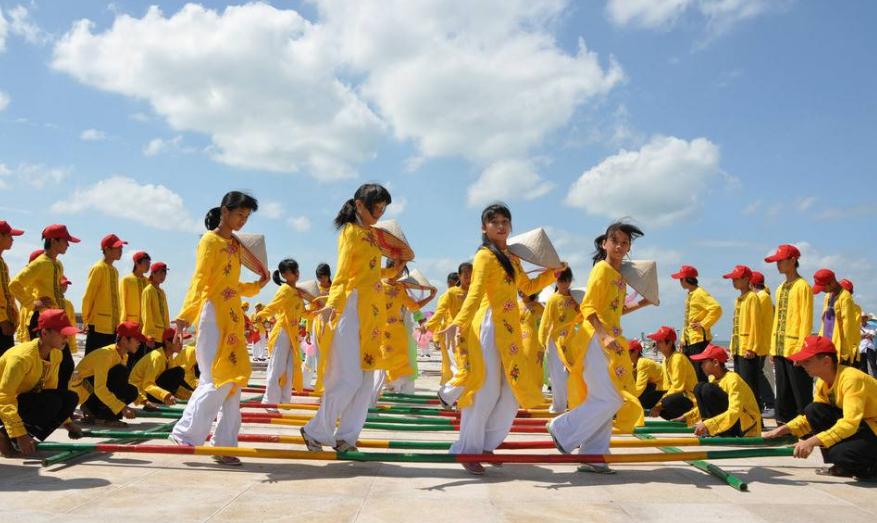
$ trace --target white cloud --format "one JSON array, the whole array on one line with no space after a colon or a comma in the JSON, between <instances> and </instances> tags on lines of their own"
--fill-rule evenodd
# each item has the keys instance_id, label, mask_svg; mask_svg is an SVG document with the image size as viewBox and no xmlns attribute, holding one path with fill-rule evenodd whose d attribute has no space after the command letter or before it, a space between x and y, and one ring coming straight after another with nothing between
<instances>
[{"instance_id":1,"label":"white cloud","mask_svg":"<svg viewBox=\"0 0 877 523\"><path fill-rule=\"evenodd\" d=\"M149 141L143 149L143 154L147 156L154 156L162 153L169 152L193 153L197 150L193 147L183 145L183 138L180 134L170 139L155 138Z\"/></svg>"},{"instance_id":2,"label":"white cloud","mask_svg":"<svg viewBox=\"0 0 877 523\"><path fill-rule=\"evenodd\" d=\"M467 201L470 206L477 206L496 200L507 201L515 199L533 200L546 194L554 187L553 183L545 180L538 175L530 161L522 160L504 160L493 163L483 171L479 178L468 190Z\"/></svg>"},{"instance_id":3,"label":"white cloud","mask_svg":"<svg viewBox=\"0 0 877 523\"><path fill-rule=\"evenodd\" d=\"M5 50L6 39L8 31L8 23L5 18L2 8L0 8L0 53L4 52Z\"/></svg>"},{"instance_id":4,"label":"white cloud","mask_svg":"<svg viewBox=\"0 0 877 523\"><path fill-rule=\"evenodd\" d=\"M50 184L58 184L70 176L70 169L63 167L52 167L41 164L21 163L16 170L17 177L33 187L41 189Z\"/></svg>"},{"instance_id":5,"label":"white cloud","mask_svg":"<svg viewBox=\"0 0 877 523\"><path fill-rule=\"evenodd\" d=\"M49 42L52 38L50 34L40 28L31 18L27 8L21 5L18 5L8 11L9 20L8 23L8 29L9 33L25 39L28 43L35 44L44 44Z\"/></svg>"},{"instance_id":6,"label":"white cloud","mask_svg":"<svg viewBox=\"0 0 877 523\"><path fill-rule=\"evenodd\" d=\"M102 141L106 139L106 134L102 131L95 129L85 129L80 135L80 139L83 141Z\"/></svg>"},{"instance_id":7,"label":"white cloud","mask_svg":"<svg viewBox=\"0 0 877 523\"><path fill-rule=\"evenodd\" d=\"M757 200L750 203L745 207L741 211L742 214L748 216L754 215L756 213L762 208L763 204L763 200Z\"/></svg>"},{"instance_id":8,"label":"white cloud","mask_svg":"<svg viewBox=\"0 0 877 523\"><path fill-rule=\"evenodd\" d=\"M641 222L659 226L667 225L693 214L701 207L701 198L715 182L723 176L719 166L720 155L718 147L706 138L699 138L689 141L674 137L656 136L637 151L622 150L617 154L609 157L585 172L571 187L566 199L568 205L581 208L593 215L600 215L613 219L630 215Z\"/></svg>"},{"instance_id":9,"label":"white cloud","mask_svg":"<svg viewBox=\"0 0 877 523\"><path fill-rule=\"evenodd\" d=\"M388 218L393 218L397 217L403 213L407 207L408 201L406 197L396 196L393 200L391 204L386 208L385 216Z\"/></svg>"},{"instance_id":10,"label":"white cloud","mask_svg":"<svg viewBox=\"0 0 877 523\"><path fill-rule=\"evenodd\" d=\"M797 200L795 206L799 212L805 212L809 210L817 200L817 198L813 196L804 197Z\"/></svg>"},{"instance_id":11,"label":"white cloud","mask_svg":"<svg viewBox=\"0 0 877 523\"><path fill-rule=\"evenodd\" d=\"M618 26L629 26L653 29L668 29L690 6L694 2L691 0L609 0L606 6L607 16L612 23Z\"/></svg>"},{"instance_id":12,"label":"white cloud","mask_svg":"<svg viewBox=\"0 0 877 523\"><path fill-rule=\"evenodd\" d=\"M311 222L309 218L305 216L299 216L297 217L291 217L287 219L287 224L293 229L299 232L308 232L311 228Z\"/></svg>"},{"instance_id":13,"label":"white cloud","mask_svg":"<svg viewBox=\"0 0 877 523\"><path fill-rule=\"evenodd\" d=\"M180 196L163 185L147 184L140 184L133 179L120 176L112 176L84 189L78 189L69 197L52 205L50 211L60 213L74 213L95 212L111 217L128 219L149 227L162 230L175 230L189 232L196 232L202 229L191 216Z\"/></svg>"},{"instance_id":14,"label":"white cloud","mask_svg":"<svg viewBox=\"0 0 877 523\"><path fill-rule=\"evenodd\" d=\"M1 111L5 110L8 106L11 100L8 94L3 91L0 91L0 111Z\"/></svg>"},{"instance_id":15,"label":"white cloud","mask_svg":"<svg viewBox=\"0 0 877 523\"><path fill-rule=\"evenodd\" d=\"M278 219L282 217L285 213L283 204L279 202L271 201L260 203L259 208L260 213L270 219Z\"/></svg>"},{"instance_id":16,"label":"white cloud","mask_svg":"<svg viewBox=\"0 0 877 523\"><path fill-rule=\"evenodd\" d=\"M152 119L150 116L144 113L140 112L135 112L130 115L130 118L134 120L139 122L144 123L151 121Z\"/></svg>"}]
</instances>

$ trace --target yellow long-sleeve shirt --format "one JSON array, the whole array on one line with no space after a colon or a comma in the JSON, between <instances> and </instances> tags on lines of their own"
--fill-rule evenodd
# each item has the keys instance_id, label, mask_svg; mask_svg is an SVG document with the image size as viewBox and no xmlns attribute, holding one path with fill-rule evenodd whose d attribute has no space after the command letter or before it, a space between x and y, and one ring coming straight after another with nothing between
<instances>
[{"instance_id":1,"label":"yellow long-sleeve shirt","mask_svg":"<svg viewBox=\"0 0 877 523\"><path fill-rule=\"evenodd\" d=\"M174 393L165 389L157 385L156 381L160 375L169 368L170 363L164 349L156 349L150 351L137 362L131 372L129 378L129 382L137 388L139 393L138 402L142 404L148 402L147 394L162 401L164 401Z\"/></svg>"},{"instance_id":2,"label":"yellow long-sleeve shirt","mask_svg":"<svg viewBox=\"0 0 877 523\"><path fill-rule=\"evenodd\" d=\"M742 377L737 373L729 371L717 382L714 377L710 375L710 382L718 385L728 396L728 408L725 412L703 421L709 434L713 436L723 433L731 429L739 419L743 437L757 437L761 435L762 427L761 411L751 389ZM697 405L686 416L686 420L690 426L695 424L700 418Z\"/></svg>"},{"instance_id":3,"label":"yellow long-sleeve shirt","mask_svg":"<svg viewBox=\"0 0 877 523\"><path fill-rule=\"evenodd\" d=\"M27 265L10 281L9 288L10 292L20 304L23 310L27 309L28 315L21 320L19 335L21 339L30 339L27 330L27 323L30 318L34 301L42 297L50 298L50 303L45 304L49 307L57 307L64 303L60 282L64 272L63 264L59 260L50 258L44 252Z\"/></svg>"},{"instance_id":4,"label":"yellow long-sleeve shirt","mask_svg":"<svg viewBox=\"0 0 877 523\"><path fill-rule=\"evenodd\" d=\"M4 322L8 321L12 323L13 328L17 327L19 320L19 314L14 297L10 291L9 287L10 281L10 277L8 267L4 259L0 255L0 322Z\"/></svg>"},{"instance_id":5,"label":"yellow long-sleeve shirt","mask_svg":"<svg viewBox=\"0 0 877 523\"><path fill-rule=\"evenodd\" d=\"M760 356L766 356L770 353L772 329L774 313L774 307L770 291L766 288L758 291L756 294L759 300L759 307L758 350L757 354Z\"/></svg>"},{"instance_id":6,"label":"yellow long-sleeve shirt","mask_svg":"<svg viewBox=\"0 0 877 523\"><path fill-rule=\"evenodd\" d=\"M731 341L729 349L732 356L736 355L745 356L747 351L751 351L757 355L766 355L767 351L760 346L761 337L760 332L760 303L756 294L750 290L735 300L735 305Z\"/></svg>"},{"instance_id":7,"label":"yellow long-sleeve shirt","mask_svg":"<svg viewBox=\"0 0 877 523\"><path fill-rule=\"evenodd\" d=\"M107 378L109 370L115 366L127 364L128 354L121 355L115 344L113 344L93 351L82 358L76 367L70 383L69 388L78 394L80 404L86 401L93 392L102 403L111 409L117 415L126 405L107 388ZM86 381L87 378L93 378L93 385L89 385Z\"/></svg>"},{"instance_id":8,"label":"yellow long-sleeve shirt","mask_svg":"<svg viewBox=\"0 0 877 523\"><path fill-rule=\"evenodd\" d=\"M196 354L194 345L183 346L181 351L175 355L171 363L171 367L182 367L184 370L184 381L194 390L198 384L198 379L195 373L195 367L197 363Z\"/></svg>"},{"instance_id":9,"label":"yellow long-sleeve shirt","mask_svg":"<svg viewBox=\"0 0 877 523\"><path fill-rule=\"evenodd\" d=\"M638 397L643 394L649 383L654 384L657 390L664 390L664 372L662 366L658 362L642 356L637 361L636 369L635 394Z\"/></svg>"},{"instance_id":10,"label":"yellow long-sleeve shirt","mask_svg":"<svg viewBox=\"0 0 877 523\"><path fill-rule=\"evenodd\" d=\"M858 360L859 346L861 335L861 323L851 294L845 289L841 289L834 302L834 308L835 320L831 339L837 350L839 360L850 363ZM829 307L831 294L827 292L824 298L819 333L820 337L824 335L825 328L824 319Z\"/></svg>"},{"instance_id":11,"label":"yellow long-sleeve shirt","mask_svg":"<svg viewBox=\"0 0 877 523\"><path fill-rule=\"evenodd\" d=\"M696 403L696 399L693 393L697 380L696 372L692 364L686 356L682 352L674 351L663 363L665 396L677 393L683 393L692 403Z\"/></svg>"},{"instance_id":12,"label":"yellow long-sleeve shirt","mask_svg":"<svg viewBox=\"0 0 877 523\"><path fill-rule=\"evenodd\" d=\"M681 342L683 346L712 340L711 328L718 322L722 315L722 309L719 303L705 290L700 286L687 294L685 306L684 323L682 330L682 338ZM694 322L700 323L701 327L697 328L690 325Z\"/></svg>"},{"instance_id":13,"label":"yellow long-sleeve shirt","mask_svg":"<svg viewBox=\"0 0 877 523\"><path fill-rule=\"evenodd\" d=\"M393 269L381 270L381 252L371 229L349 222L342 229L338 238L338 260L336 273L330 289L327 305L336 311L335 321L326 327L333 332L343 313L349 296L356 290L360 333L360 365L363 370L375 370L381 360L380 348L386 317L385 298L381 281L382 276L391 277L397 271ZM324 340L320 340L321 359L327 357L331 346L331 336Z\"/></svg>"},{"instance_id":14,"label":"yellow long-sleeve shirt","mask_svg":"<svg viewBox=\"0 0 877 523\"><path fill-rule=\"evenodd\" d=\"M544 307L541 303L537 302L530 303L529 306L522 301L519 301L520 318L523 345L528 367L523 373L525 378L532 379L533 383L531 386L541 389L543 382L543 368L545 347L539 342L538 333L539 325L544 313Z\"/></svg>"},{"instance_id":15,"label":"yellow long-sleeve shirt","mask_svg":"<svg viewBox=\"0 0 877 523\"><path fill-rule=\"evenodd\" d=\"M138 276L133 273L129 273L121 279L119 286L119 291L121 307L121 321L131 321L143 324L141 313L141 303L142 293L149 284L149 280L143 276Z\"/></svg>"},{"instance_id":16,"label":"yellow long-sleeve shirt","mask_svg":"<svg viewBox=\"0 0 877 523\"><path fill-rule=\"evenodd\" d=\"M773 321L770 354L774 356L788 357L798 352L803 345L804 339L812 333L813 321L813 295L811 287L804 278L799 277L791 282L785 282L779 285L776 291L776 303Z\"/></svg>"},{"instance_id":17,"label":"yellow long-sleeve shirt","mask_svg":"<svg viewBox=\"0 0 877 523\"><path fill-rule=\"evenodd\" d=\"M576 324L581 321L578 311L578 306L574 298L556 292L546 301L545 310L538 330L539 344L547 350L549 343L553 343L558 350L558 355L565 367L571 369L574 358L573 330Z\"/></svg>"},{"instance_id":18,"label":"yellow long-sleeve shirt","mask_svg":"<svg viewBox=\"0 0 877 523\"><path fill-rule=\"evenodd\" d=\"M451 324L454 318L459 311L465 298L467 291L459 287L451 287L440 296L434 314L425 324L426 328L433 333L440 332ZM451 366L449 357L447 351L449 341L446 336L436 336L436 339L442 352L442 365L441 384L445 383L452 378ZM458 351L459 347L454 346L454 357L458 368L463 366L462 360L459 356Z\"/></svg>"},{"instance_id":19,"label":"yellow long-sleeve shirt","mask_svg":"<svg viewBox=\"0 0 877 523\"><path fill-rule=\"evenodd\" d=\"M118 270L113 266L102 259L95 263L90 270L82 303L82 312L83 324L87 326L93 325L96 332L106 334L113 334L120 321L121 310L119 292Z\"/></svg>"},{"instance_id":20,"label":"yellow long-sleeve shirt","mask_svg":"<svg viewBox=\"0 0 877 523\"><path fill-rule=\"evenodd\" d=\"M72 327L77 325L76 317L73 304L65 298L64 301L64 310L67 317ZM78 348L76 334L67 337L67 343L70 350L72 354L78 353Z\"/></svg>"},{"instance_id":21,"label":"yellow long-sleeve shirt","mask_svg":"<svg viewBox=\"0 0 877 523\"><path fill-rule=\"evenodd\" d=\"M388 382L392 382L400 378L412 375L414 370L409 357L409 349L408 339L409 335L404 323L404 308L413 313L421 308L418 303L411 298L404 286L386 282L382 282L386 302L387 322L384 327L381 347L382 361L379 367L386 370Z\"/></svg>"},{"instance_id":22,"label":"yellow long-sleeve shirt","mask_svg":"<svg viewBox=\"0 0 877 523\"><path fill-rule=\"evenodd\" d=\"M141 304L140 308L142 320L142 334L155 340L161 340L165 330L171 327L166 295L164 290L153 285L149 284L144 290L141 297Z\"/></svg>"},{"instance_id":23,"label":"yellow long-sleeve shirt","mask_svg":"<svg viewBox=\"0 0 877 523\"><path fill-rule=\"evenodd\" d=\"M830 447L855 434L859 429L862 422L866 423L873 433L877 435L877 380L855 368L839 365L836 377L831 387L822 379L816 379L813 402L828 404L842 409L843 417L831 428L816 435L824 447ZM793 435L800 437L814 432L804 415L800 415L787 424Z\"/></svg>"},{"instance_id":24,"label":"yellow long-sleeve shirt","mask_svg":"<svg viewBox=\"0 0 877 523\"><path fill-rule=\"evenodd\" d=\"M486 248L481 248L474 256L472 282L462 307L452 323L459 328L463 346L459 349L465 352L465 364L449 383L455 386L463 386L465 390L458 402L459 407L471 406L476 393L483 384L485 372L480 337L482 324L486 314L490 311L495 333L494 338L506 378L518 402L527 409L543 404L544 400L541 390L535 388L532 380L524 379L521 373L529 367L523 348L517 295L518 289L526 294L534 294L555 281L554 271L545 271L530 280L516 255L507 254L515 270L514 278L507 274L493 253Z\"/></svg>"},{"instance_id":25,"label":"yellow long-sleeve shirt","mask_svg":"<svg viewBox=\"0 0 877 523\"><path fill-rule=\"evenodd\" d=\"M39 353L39 339L19 344L6 351L0 358L0 418L7 433L10 438L16 438L27 433L18 411L18 396L25 393L38 391L44 389L56 389L58 385L58 372L62 356L61 352L57 350L51 350L48 362L42 359Z\"/></svg>"},{"instance_id":26,"label":"yellow long-sleeve shirt","mask_svg":"<svg viewBox=\"0 0 877 523\"><path fill-rule=\"evenodd\" d=\"M200 316L203 306L209 301L215 309L216 322L219 330L219 342L210 373L217 388L227 383L232 382L245 387L251 374L251 370L244 331L245 322L241 307L241 296L248 297L257 295L261 287L258 282L240 283L241 255L241 245L236 237L225 239L212 230L202 236L197 248L195 268L185 300L177 317L193 325Z\"/></svg>"},{"instance_id":27,"label":"yellow long-sleeve shirt","mask_svg":"<svg viewBox=\"0 0 877 523\"><path fill-rule=\"evenodd\" d=\"M268 338L268 345L269 353L273 353L281 331L285 331L290 343L294 362L301 362L301 355L299 329L300 321L309 317L312 313L308 312L300 292L290 285L284 284L279 287L271 302L253 317L253 321L257 324L261 324L265 321L274 318L276 321ZM293 376L281 376L281 386L291 382L295 390L301 392L304 388L301 365L293 364Z\"/></svg>"}]
</instances>

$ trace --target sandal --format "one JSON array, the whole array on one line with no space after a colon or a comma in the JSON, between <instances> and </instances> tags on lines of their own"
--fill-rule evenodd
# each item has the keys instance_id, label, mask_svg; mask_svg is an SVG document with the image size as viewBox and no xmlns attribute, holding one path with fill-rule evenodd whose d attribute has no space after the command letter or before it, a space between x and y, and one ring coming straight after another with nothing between
<instances>
[{"instance_id":1,"label":"sandal","mask_svg":"<svg viewBox=\"0 0 877 523\"><path fill-rule=\"evenodd\" d=\"M582 463L577 469L578 472L583 472L599 474L614 474L617 472L604 463Z\"/></svg>"},{"instance_id":2,"label":"sandal","mask_svg":"<svg viewBox=\"0 0 877 523\"><path fill-rule=\"evenodd\" d=\"M480 476L485 474L485 470L481 463L475 462L465 462L461 464L464 469L469 473L473 475Z\"/></svg>"},{"instance_id":3,"label":"sandal","mask_svg":"<svg viewBox=\"0 0 877 523\"><path fill-rule=\"evenodd\" d=\"M228 466L242 466L242 462L238 457L234 456L212 456L213 460L218 464Z\"/></svg>"},{"instance_id":4,"label":"sandal","mask_svg":"<svg viewBox=\"0 0 877 523\"><path fill-rule=\"evenodd\" d=\"M322 444L318 441L312 438L305 432L304 427L300 428L300 433L303 439L308 451L315 452L322 452Z\"/></svg>"},{"instance_id":5,"label":"sandal","mask_svg":"<svg viewBox=\"0 0 877 523\"><path fill-rule=\"evenodd\" d=\"M546 429L550 435L554 444L558 451L559 451L563 454L570 454L570 452L563 448L553 431L553 426L554 418L545 424Z\"/></svg>"}]
</instances>

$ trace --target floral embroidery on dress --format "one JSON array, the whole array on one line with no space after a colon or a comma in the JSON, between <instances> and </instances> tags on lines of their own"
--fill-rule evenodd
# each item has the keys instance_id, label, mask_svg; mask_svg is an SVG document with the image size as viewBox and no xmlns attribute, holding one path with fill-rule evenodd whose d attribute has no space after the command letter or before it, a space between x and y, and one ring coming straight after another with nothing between
<instances>
[{"instance_id":1,"label":"floral embroidery on dress","mask_svg":"<svg viewBox=\"0 0 877 523\"><path fill-rule=\"evenodd\" d=\"M231 288L226 288L221 291L221 295L226 301L231 299L237 296L237 291Z\"/></svg>"},{"instance_id":2,"label":"floral embroidery on dress","mask_svg":"<svg viewBox=\"0 0 877 523\"><path fill-rule=\"evenodd\" d=\"M514 283L513 279L510 276L506 275L504 279L504 283L508 285L510 285Z\"/></svg>"},{"instance_id":3,"label":"floral embroidery on dress","mask_svg":"<svg viewBox=\"0 0 877 523\"><path fill-rule=\"evenodd\" d=\"M372 257L369 262L369 265L370 269L374 269L376 267L377 261L375 257Z\"/></svg>"},{"instance_id":4,"label":"floral embroidery on dress","mask_svg":"<svg viewBox=\"0 0 877 523\"><path fill-rule=\"evenodd\" d=\"M227 335L226 342L227 345L237 345L240 341L238 337L235 333L231 333Z\"/></svg>"},{"instance_id":5,"label":"floral embroidery on dress","mask_svg":"<svg viewBox=\"0 0 877 523\"><path fill-rule=\"evenodd\" d=\"M613 326L612 329L613 336L617 337L621 335L622 331L617 327Z\"/></svg>"},{"instance_id":6,"label":"floral embroidery on dress","mask_svg":"<svg viewBox=\"0 0 877 523\"><path fill-rule=\"evenodd\" d=\"M364 241L373 247L377 247L377 242L372 232L373 231L367 230L360 238L361 241Z\"/></svg>"},{"instance_id":7,"label":"floral embroidery on dress","mask_svg":"<svg viewBox=\"0 0 877 523\"><path fill-rule=\"evenodd\" d=\"M508 332L512 334L514 333L514 329L510 323L505 319L503 319L502 322L504 327Z\"/></svg>"},{"instance_id":8,"label":"floral embroidery on dress","mask_svg":"<svg viewBox=\"0 0 877 523\"><path fill-rule=\"evenodd\" d=\"M375 305L371 304L372 309L373 317L377 317L379 314L379 308Z\"/></svg>"},{"instance_id":9,"label":"floral embroidery on dress","mask_svg":"<svg viewBox=\"0 0 877 523\"><path fill-rule=\"evenodd\" d=\"M373 366L375 360L373 355L370 353L366 353L363 355L363 359L366 366L369 367Z\"/></svg>"},{"instance_id":10,"label":"floral embroidery on dress","mask_svg":"<svg viewBox=\"0 0 877 523\"><path fill-rule=\"evenodd\" d=\"M517 364L514 364L509 374L512 379L513 382L516 382L518 379L520 374L520 370Z\"/></svg>"},{"instance_id":11,"label":"floral embroidery on dress","mask_svg":"<svg viewBox=\"0 0 877 523\"><path fill-rule=\"evenodd\" d=\"M239 318L237 314L234 310L230 310L229 312L230 318L232 322L237 323L239 322Z\"/></svg>"},{"instance_id":12,"label":"floral embroidery on dress","mask_svg":"<svg viewBox=\"0 0 877 523\"><path fill-rule=\"evenodd\" d=\"M568 330L566 329L564 329L560 331L559 334L560 337L566 337L568 334Z\"/></svg>"},{"instance_id":13,"label":"floral embroidery on dress","mask_svg":"<svg viewBox=\"0 0 877 523\"><path fill-rule=\"evenodd\" d=\"M229 355L228 358L230 362L234 365L237 365L237 357L236 353L232 351Z\"/></svg>"},{"instance_id":14,"label":"floral embroidery on dress","mask_svg":"<svg viewBox=\"0 0 877 523\"><path fill-rule=\"evenodd\" d=\"M620 378L625 374L625 370L623 367L619 366L614 368L614 370L616 377Z\"/></svg>"},{"instance_id":15,"label":"floral embroidery on dress","mask_svg":"<svg viewBox=\"0 0 877 523\"><path fill-rule=\"evenodd\" d=\"M503 312L507 312L506 313L510 312L515 308L515 304L511 301L506 301L503 305Z\"/></svg>"},{"instance_id":16,"label":"floral embroidery on dress","mask_svg":"<svg viewBox=\"0 0 877 523\"><path fill-rule=\"evenodd\" d=\"M379 292L382 291L382 283L379 281L375 283L375 290Z\"/></svg>"},{"instance_id":17,"label":"floral embroidery on dress","mask_svg":"<svg viewBox=\"0 0 877 523\"><path fill-rule=\"evenodd\" d=\"M626 281L622 278L618 278L620 279L613 280L612 283L617 287L622 290L626 285Z\"/></svg>"},{"instance_id":18,"label":"floral embroidery on dress","mask_svg":"<svg viewBox=\"0 0 877 523\"><path fill-rule=\"evenodd\" d=\"M377 328L374 328L371 333L371 338L373 339L377 339L380 337L381 333L381 329Z\"/></svg>"},{"instance_id":19,"label":"floral embroidery on dress","mask_svg":"<svg viewBox=\"0 0 877 523\"><path fill-rule=\"evenodd\" d=\"M620 299L616 298L610 303L610 307L614 310L617 310L620 304L619 305L619 300Z\"/></svg>"},{"instance_id":20,"label":"floral embroidery on dress","mask_svg":"<svg viewBox=\"0 0 877 523\"><path fill-rule=\"evenodd\" d=\"M517 344L513 343L509 346L509 354L512 356L516 355L519 351L519 348Z\"/></svg>"}]
</instances>

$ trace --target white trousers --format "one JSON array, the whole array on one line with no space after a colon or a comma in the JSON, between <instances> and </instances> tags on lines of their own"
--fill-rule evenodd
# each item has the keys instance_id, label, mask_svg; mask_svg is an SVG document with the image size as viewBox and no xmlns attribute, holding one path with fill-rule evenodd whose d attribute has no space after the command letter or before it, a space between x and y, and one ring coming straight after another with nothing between
<instances>
[{"instance_id":1,"label":"white trousers","mask_svg":"<svg viewBox=\"0 0 877 523\"><path fill-rule=\"evenodd\" d=\"M411 376L406 376L404 377L398 378L390 383L389 386L392 391L396 393L407 394L414 394L415 390L415 379Z\"/></svg>"},{"instance_id":2,"label":"white trousers","mask_svg":"<svg viewBox=\"0 0 877 523\"><path fill-rule=\"evenodd\" d=\"M454 405L465 390L465 387L451 385L449 381L440 387L439 392L442 398L450 405ZM458 368L454 353L456 345L456 340L448 336L447 349L448 356L450 359L452 377L458 373Z\"/></svg>"},{"instance_id":3,"label":"white trousers","mask_svg":"<svg viewBox=\"0 0 877 523\"><path fill-rule=\"evenodd\" d=\"M583 375L588 388L586 400L576 408L555 418L552 425L555 436L562 447L569 451L579 448L579 454L607 454L609 450L614 416L623 402L610 377L607 359L595 336L591 341L587 350Z\"/></svg>"},{"instance_id":4,"label":"white trousers","mask_svg":"<svg viewBox=\"0 0 877 523\"><path fill-rule=\"evenodd\" d=\"M253 344L252 351L252 355L253 359L262 359L266 358L267 354L267 340L266 336L262 336L259 340Z\"/></svg>"},{"instance_id":5,"label":"white trousers","mask_svg":"<svg viewBox=\"0 0 877 523\"><path fill-rule=\"evenodd\" d=\"M319 358L319 348L318 346L316 333L315 331L310 333L313 347L313 355L306 355L304 361L302 362L303 384L306 388L311 388L314 384L317 373Z\"/></svg>"},{"instance_id":6,"label":"white trousers","mask_svg":"<svg viewBox=\"0 0 877 523\"><path fill-rule=\"evenodd\" d=\"M372 392L372 396L370 406L375 407L383 392L384 386L386 384L387 374L385 370L378 370L374 372L374 383Z\"/></svg>"},{"instance_id":7,"label":"white trousers","mask_svg":"<svg viewBox=\"0 0 877 523\"><path fill-rule=\"evenodd\" d=\"M568 395L568 371L562 362L558 353L559 349L552 340L549 340L546 352L546 363L548 367L549 377L551 382L552 402L549 412L553 413L562 413L567 409Z\"/></svg>"},{"instance_id":8,"label":"white trousers","mask_svg":"<svg viewBox=\"0 0 877 523\"><path fill-rule=\"evenodd\" d=\"M179 441L188 445L203 445L209 433L214 420L219 416L211 443L215 446L237 446L241 423L240 404L241 389L232 383L227 383L217 389L214 385L212 375L212 366L220 339L220 335L214 306L208 301L203 308L198 328L198 335L196 343L196 358L201 374L198 386L193 392L180 419L173 428L172 435Z\"/></svg>"},{"instance_id":9,"label":"white trousers","mask_svg":"<svg viewBox=\"0 0 877 523\"><path fill-rule=\"evenodd\" d=\"M268 364L266 382L266 391L262 399L262 403L290 403L292 398L293 374L293 353L289 337L285 329L281 329L276 341L275 346ZM285 376L284 382L281 386L281 379Z\"/></svg>"},{"instance_id":10,"label":"white trousers","mask_svg":"<svg viewBox=\"0 0 877 523\"><path fill-rule=\"evenodd\" d=\"M481 388L476 392L473 405L462 410L461 425L459 437L450 448L450 454L477 454L494 451L508 435L518 410L518 403L506 378L495 342L495 329L489 309L481 325L480 340L484 363L485 377Z\"/></svg>"},{"instance_id":11,"label":"white trousers","mask_svg":"<svg viewBox=\"0 0 877 523\"><path fill-rule=\"evenodd\" d=\"M360 363L360 328L359 324L357 292L353 291L349 297L334 333L330 358L326 363L324 386L324 391L319 409L315 415L304 427L305 432L312 438L324 445L334 446L341 441L355 444L364 425L374 388L374 371L362 371Z\"/></svg>"}]
</instances>

